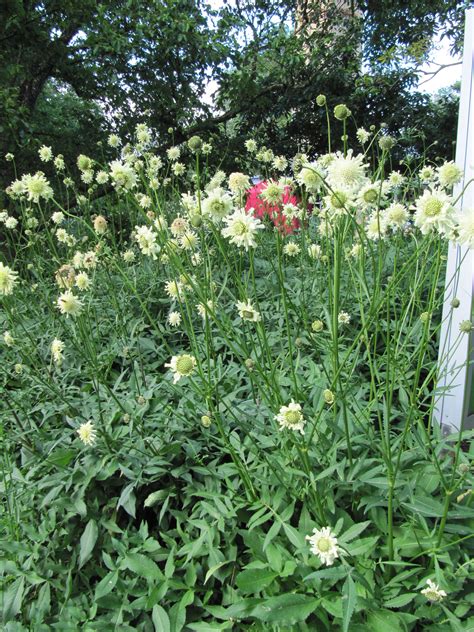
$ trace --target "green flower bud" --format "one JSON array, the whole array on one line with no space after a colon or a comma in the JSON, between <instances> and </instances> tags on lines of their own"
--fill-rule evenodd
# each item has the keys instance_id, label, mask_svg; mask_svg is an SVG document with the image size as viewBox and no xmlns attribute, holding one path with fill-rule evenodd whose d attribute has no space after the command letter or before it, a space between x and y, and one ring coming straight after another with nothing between
<instances>
[{"instance_id":1,"label":"green flower bud","mask_svg":"<svg viewBox=\"0 0 474 632\"><path fill-rule=\"evenodd\" d=\"M323 322L320 320L315 320L312 324L311 326L313 331L315 332L319 332L323 330L324 326Z\"/></svg>"},{"instance_id":2,"label":"green flower bud","mask_svg":"<svg viewBox=\"0 0 474 632\"><path fill-rule=\"evenodd\" d=\"M460 300L457 298L453 298L450 304L452 308L458 308L460 305Z\"/></svg>"},{"instance_id":3,"label":"green flower bud","mask_svg":"<svg viewBox=\"0 0 474 632\"><path fill-rule=\"evenodd\" d=\"M195 214L193 214L190 218L190 222L192 226L196 228L201 226L202 224L202 216L197 213Z\"/></svg>"},{"instance_id":4,"label":"green flower bud","mask_svg":"<svg viewBox=\"0 0 474 632\"><path fill-rule=\"evenodd\" d=\"M321 94L317 96L316 100L316 104L320 107L324 107L326 104L326 96Z\"/></svg>"},{"instance_id":5,"label":"green flower bud","mask_svg":"<svg viewBox=\"0 0 474 632\"><path fill-rule=\"evenodd\" d=\"M323 395L325 402L329 405L333 404L335 400L335 397L333 392L329 389L325 389L323 393Z\"/></svg>"},{"instance_id":6,"label":"green flower bud","mask_svg":"<svg viewBox=\"0 0 474 632\"><path fill-rule=\"evenodd\" d=\"M212 422L211 418L207 415L203 415L201 418L201 423L204 428L208 428L210 427Z\"/></svg>"},{"instance_id":7,"label":"green flower bud","mask_svg":"<svg viewBox=\"0 0 474 632\"><path fill-rule=\"evenodd\" d=\"M347 119L351 115L351 111L350 110L347 106L343 104L340 104L335 106L334 110L334 114L335 118L342 121Z\"/></svg>"},{"instance_id":8,"label":"green flower bud","mask_svg":"<svg viewBox=\"0 0 474 632\"><path fill-rule=\"evenodd\" d=\"M396 139L392 136L388 135L381 137L378 142L379 142L379 147L384 151L389 151L393 148L396 143Z\"/></svg>"},{"instance_id":9,"label":"green flower bud","mask_svg":"<svg viewBox=\"0 0 474 632\"><path fill-rule=\"evenodd\" d=\"M193 151L197 151L201 149L202 145L202 141L200 137L198 136L192 136L188 141L188 147Z\"/></svg>"},{"instance_id":10,"label":"green flower bud","mask_svg":"<svg viewBox=\"0 0 474 632\"><path fill-rule=\"evenodd\" d=\"M470 333L474 328L473 324L470 320L465 320L461 322L459 326L460 332L465 333Z\"/></svg>"}]
</instances>

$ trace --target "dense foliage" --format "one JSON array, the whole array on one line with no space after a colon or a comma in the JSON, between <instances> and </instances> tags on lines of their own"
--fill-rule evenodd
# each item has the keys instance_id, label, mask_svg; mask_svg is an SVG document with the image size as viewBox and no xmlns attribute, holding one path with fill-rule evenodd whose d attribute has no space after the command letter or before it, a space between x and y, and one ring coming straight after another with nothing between
<instances>
[{"instance_id":1,"label":"dense foliage","mask_svg":"<svg viewBox=\"0 0 474 632\"><path fill-rule=\"evenodd\" d=\"M217 172L208 165L210 147L195 136L187 146L171 147L163 163L154 154L155 134L144 124L135 129L134 144L120 147L120 137L109 137L110 164L78 156L82 183L106 183L114 193L97 200L81 195L63 163L47 146L40 149L41 164L55 174L49 182L41 173L18 175L8 190L15 212L1 214L3 244L13 260L0 263L2 354L2 438L3 628L7 632L59 630L188 631L228 630L466 631L472 628L472 475L467 431L443 438L433 415L447 239L474 248L474 217L455 213L451 187L462 179L454 164L408 160L408 178L390 166L394 140L382 129L352 133L341 152L288 160L247 141L247 173L261 173L266 180L252 191L247 174ZM330 137L339 137L347 131L347 107L339 105ZM321 96L320 109L333 119ZM470 321L457 336L469 335ZM80 205L69 209L68 196Z\"/></svg>"}]
</instances>

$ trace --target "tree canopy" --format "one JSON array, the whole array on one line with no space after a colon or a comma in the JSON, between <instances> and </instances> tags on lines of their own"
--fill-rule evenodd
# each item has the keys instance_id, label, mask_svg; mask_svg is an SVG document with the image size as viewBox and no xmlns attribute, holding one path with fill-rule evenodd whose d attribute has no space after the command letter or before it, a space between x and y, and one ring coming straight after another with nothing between
<instances>
[{"instance_id":1,"label":"tree canopy","mask_svg":"<svg viewBox=\"0 0 474 632\"><path fill-rule=\"evenodd\" d=\"M126 133L144 118L164 143L168 128L174 127L174 140L179 142L195 132L216 136L216 142L226 143L232 153L232 135L258 134L264 142L284 145L285 151L325 142L322 114L315 105L316 94L325 93L330 103L348 101L359 125L383 121L396 131L416 124L440 108L431 99L414 91L418 68L429 56L434 36L449 37L454 51L461 50L464 2L453 0L390 0L384 3L371 0L236 0L210 3L203 0L115 0L104 2L94 0L4 0L0 16L0 153L13 152L28 165L39 144L52 144L67 156L71 150L100 140L115 127Z\"/></svg>"}]
</instances>

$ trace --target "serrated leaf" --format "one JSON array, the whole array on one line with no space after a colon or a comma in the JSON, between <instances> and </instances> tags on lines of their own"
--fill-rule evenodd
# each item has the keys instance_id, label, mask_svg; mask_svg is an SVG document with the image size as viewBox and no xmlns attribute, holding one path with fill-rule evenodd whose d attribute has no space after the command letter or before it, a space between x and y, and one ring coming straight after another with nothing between
<instances>
[{"instance_id":1,"label":"serrated leaf","mask_svg":"<svg viewBox=\"0 0 474 632\"><path fill-rule=\"evenodd\" d=\"M80 545L79 566L80 569L84 564L90 557L96 543L98 536L98 529L96 521L92 518L88 523L80 539Z\"/></svg>"},{"instance_id":2,"label":"serrated leaf","mask_svg":"<svg viewBox=\"0 0 474 632\"><path fill-rule=\"evenodd\" d=\"M348 632L353 613L355 608L356 602L356 591L354 582L351 576L352 575L348 575L346 580L343 586L342 607L343 611L343 627L342 625L343 632Z\"/></svg>"},{"instance_id":3,"label":"serrated leaf","mask_svg":"<svg viewBox=\"0 0 474 632\"><path fill-rule=\"evenodd\" d=\"M418 593L406 593L388 600L383 604L387 608L397 608L402 607L406 605L411 602L414 598L418 596Z\"/></svg>"},{"instance_id":4,"label":"serrated leaf","mask_svg":"<svg viewBox=\"0 0 474 632\"><path fill-rule=\"evenodd\" d=\"M339 539L341 543L345 543L349 542L362 533L371 523L371 521L367 521L352 525L345 533L341 535Z\"/></svg>"},{"instance_id":5,"label":"serrated leaf","mask_svg":"<svg viewBox=\"0 0 474 632\"><path fill-rule=\"evenodd\" d=\"M125 564L128 569L138 575L147 579L153 579L153 580L162 578L162 574L157 564L151 559L142 554L136 553L129 553L125 559Z\"/></svg>"},{"instance_id":6,"label":"serrated leaf","mask_svg":"<svg viewBox=\"0 0 474 632\"><path fill-rule=\"evenodd\" d=\"M241 591L245 593L255 593L259 592L269 585L278 575L278 574L268 569L246 569L238 574L236 578L236 584Z\"/></svg>"},{"instance_id":7,"label":"serrated leaf","mask_svg":"<svg viewBox=\"0 0 474 632\"><path fill-rule=\"evenodd\" d=\"M3 595L2 612L2 622L5 623L15 618L21 609L24 590L25 578L21 576L8 586Z\"/></svg>"}]
</instances>

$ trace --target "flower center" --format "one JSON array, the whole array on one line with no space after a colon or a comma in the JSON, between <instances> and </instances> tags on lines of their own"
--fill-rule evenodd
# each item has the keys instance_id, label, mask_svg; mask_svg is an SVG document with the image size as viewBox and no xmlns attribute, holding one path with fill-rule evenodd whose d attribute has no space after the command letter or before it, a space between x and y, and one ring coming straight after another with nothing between
<instances>
[{"instance_id":1,"label":"flower center","mask_svg":"<svg viewBox=\"0 0 474 632\"><path fill-rule=\"evenodd\" d=\"M242 221L237 221L234 225L234 234L238 236L243 235L247 232L247 228L244 222Z\"/></svg>"},{"instance_id":2,"label":"flower center","mask_svg":"<svg viewBox=\"0 0 474 632\"><path fill-rule=\"evenodd\" d=\"M298 411L290 411L286 413L286 417L287 421L290 425L295 425L300 422L301 418L301 413Z\"/></svg>"},{"instance_id":3,"label":"flower center","mask_svg":"<svg viewBox=\"0 0 474 632\"><path fill-rule=\"evenodd\" d=\"M343 208L344 204L346 200L347 199L345 195L341 193L333 193L331 197L331 203L333 207L338 209Z\"/></svg>"},{"instance_id":4,"label":"flower center","mask_svg":"<svg viewBox=\"0 0 474 632\"><path fill-rule=\"evenodd\" d=\"M331 541L326 537L320 537L317 543L317 548L322 552L326 552L330 550L331 548Z\"/></svg>"},{"instance_id":5,"label":"flower center","mask_svg":"<svg viewBox=\"0 0 474 632\"><path fill-rule=\"evenodd\" d=\"M254 315L253 311L245 310L244 309L242 313L244 319L252 320Z\"/></svg>"},{"instance_id":6,"label":"flower center","mask_svg":"<svg viewBox=\"0 0 474 632\"><path fill-rule=\"evenodd\" d=\"M187 355L182 355L184 356L179 357L176 363L176 369L179 374L184 375L189 375L193 371L194 365L191 356Z\"/></svg>"},{"instance_id":7,"label":"flower center","mask_svg":"<svg viewBox=\"0 0 474 632\"><path fill-rule=\"evenodd\" d=\"M373 189L368 189L364 194L364 201L368 203L372 203L376 201L378 196L377 190Z\"/></svg>"},{"instance_id":8,"label":"flower center","mask_svg":"<svg viewBox=\"0 0 474 632\"><path fill-rule=\"evenodd\" d=\"M430 217L433 217L439 215L442 209L442 204L438 199L432 198L428 200L425 206L425 214Z\"/></svg>"}]
</instances>

